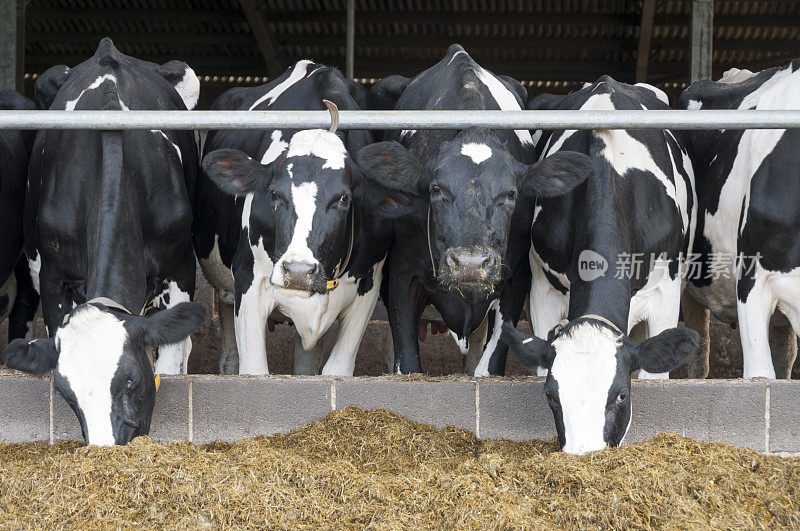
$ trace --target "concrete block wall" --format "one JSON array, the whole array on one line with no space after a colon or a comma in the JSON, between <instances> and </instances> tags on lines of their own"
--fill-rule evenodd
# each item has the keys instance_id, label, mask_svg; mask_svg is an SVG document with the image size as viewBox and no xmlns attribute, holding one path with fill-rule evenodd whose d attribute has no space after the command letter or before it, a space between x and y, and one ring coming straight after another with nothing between
<instances>
[{"instance_id":1,"label":"concrete block wall","mask_svg":"<svg viewBox=\"0 0 800 531\"><path fill-rule=\"evenodd\" d=\"M205 443L217 440L233 441L258 435L267 435L299 428L348 405L390 409L413 420L441 427L451 425L471 430L481 438L548 439L555 437L553 418L545 399L542 380L536 378L435 380L412 380L396 377L362 378L207 376L194 375L161 378L150 436L160 441L181 440ZM633 420L626 442L642 440L662 432L672 432L700 440L722 442L780 455L800 455L800 381L734 380L677 380L669 381L635 381L632 388ZM53 386L50 378L0 376L0 442L51 441L82 438L77 419Z\"/></svg>"}]
</instances>

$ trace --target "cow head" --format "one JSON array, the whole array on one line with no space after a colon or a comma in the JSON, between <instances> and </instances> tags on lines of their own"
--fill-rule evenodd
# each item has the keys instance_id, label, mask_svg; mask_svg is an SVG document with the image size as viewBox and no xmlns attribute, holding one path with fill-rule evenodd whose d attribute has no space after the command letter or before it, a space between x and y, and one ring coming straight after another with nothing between
<instances>
[{"instance_id":1,"label":"cow head","mask_svg":"<svg viewBox=\"0 0 800 531\"><path fill-rule=\"evenodd\" d=\"M541 366L549 369L545 384L546 395L554 416L559 442L564 452L579 455L619 445L629 428L632 414L630 373L641 368L650 372L667 372L680 366L689 355L696 351L700 341L697 332L686 328L669 329L638 344L630 340L603 320L587 316L573 321L547 341L520 333L508 323L504 324L502 340L511 346L523 365L530 368Z\"/></svg>"},{"instance_id":2,"label":"cow head","mask_svg":"<svg viewBox=\"0 0 800 531\"><path fill-rule=\"evenodd\" d=\"M77 306L50 339L14 340L4 352L4 361L8 367L34 374L42 374L54 369L55 386L77 415L87 444L102 445L125 444L135 437L149 432L155 398L156 386L152 365L145 348L180 342L204 321L206 310L198 303L182 303L149 317L132 316L113 310L101 304L90 303Z\"/></svg>"},{"instance_id":3,"label":"cow head","mask_svg":"<svg viewBox=\"0 0 800 531\"><path fill-rule=\"evenodd\" d=\"M249 227L251 241L255 240L253 232L270 226L274 227L274 245L267 251L275 263L269 281L277 287L307 293L326 293L337 272L344 268L352 245L354 216L353 203L356 170L341 139L334 133L322 130L305 130L294 133L285 152L268 165L261 164L239 151L228 149L217 150L206 156L203 162L203 170L223 191L238 196L252 195L248 220L242 219Z\"/></svg>"},{"instance_id":4,"label":"cow head","mask_svg":"<svg viewBox=\"0 0 800 531\"><path fill-rule=\"evenodd\" d=\"M454 140L442 144L436 158L425 166L398 142L382 142L365 147L358 154L358 162L369 182L381 191L373 196L379 201L378 210L389 217L416 216L426 227L435 276L443 287L463 291L492 291L499 281L509 235L511 218L520 195L529 198L558 196L567 192L585 179L592 169L589 158L579 153L559 152L544 160L527 166L517 161L489 130L469 129L461 132Z\"/></svg>"}]
</instances>

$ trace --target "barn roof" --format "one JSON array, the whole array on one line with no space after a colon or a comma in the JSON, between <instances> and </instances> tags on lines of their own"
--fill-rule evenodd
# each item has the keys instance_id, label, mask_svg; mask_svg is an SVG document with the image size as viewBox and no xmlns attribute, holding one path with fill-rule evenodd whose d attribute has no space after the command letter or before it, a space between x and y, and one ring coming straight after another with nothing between
<instances>
[{"instance_id":1,"label":"barn roof","mask_svg":"<svg viewBox=\"0 0 800 531\"><path fill-rule=\"evenodd\" d=\"M109 35L123 52L157 62L177 58L187 61L204 80L243 82L246 76L267 76L301 58L310 58L345 69L346 0L31 0L26 13L26 72L38 73L55 64L75 65L91 56L100 38ZM449 43L460 42L478 62L492 70L531 82L573 82L594 79L605 73L623 81L634 81L642 15L642 0L356 0L355 77L376 78L396 73L412 76L441 59ZM731 66L756 70L780 64L800 56L800 2L792 0L715 0L714 61L715 77ZM690 53L690 22L691 0L657 0L653 21L647 80L656 84L688 82ZM265 41L271 58L270 69L264 53ZM251 19L242 9L251 6ZM251 23L264 29L252 32Z\"/></svg>"}]
</instances>

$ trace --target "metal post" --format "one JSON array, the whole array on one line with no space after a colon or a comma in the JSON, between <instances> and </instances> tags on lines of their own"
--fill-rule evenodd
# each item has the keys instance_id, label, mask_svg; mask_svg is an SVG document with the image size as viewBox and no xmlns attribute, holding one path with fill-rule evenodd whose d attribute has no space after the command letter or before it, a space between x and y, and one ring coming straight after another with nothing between
<instances>
[{"instance_id":1,"label":"metal post","mask_svg":"<svg viewBox=\"0 0 800 531\"><path fill-rule=\"evenodd\" d=\"M355 23L355 0L347 0L347 16L346 39L346 77L350 79L354 78L354 45Z\"/></svg>"},{"instance_id":2,"label":"metal post","mask_svg":"<svg viewBox=\"0 0 800 531\"><path fill-rule=\"evenodd\" d=\"M17 0L0 0L0 90L7 89L16 89L17 67Z\"/></svg>"},{"instance_id":3,"label":"metal post","mask_svg":"<svg viewBox=\"0 0 800 531\"><path fill-rule=\"evenodd\" d=\"M17 0L16 25L17 32L16 67L16 90L23 95L25 90L24 84L25 64L25 15L26 5L30 0Z\"/></svg>"},{"instance_id":4,"label":"metal post","mask_svg":"<svg viewBox=\"0 0 800 531\"><path fill-rule=\"evenodd\" d=\"M692 9L691 73L691 81L712 78L713 11L713 0L693 0Z\"/></svg>"}]
</instances>

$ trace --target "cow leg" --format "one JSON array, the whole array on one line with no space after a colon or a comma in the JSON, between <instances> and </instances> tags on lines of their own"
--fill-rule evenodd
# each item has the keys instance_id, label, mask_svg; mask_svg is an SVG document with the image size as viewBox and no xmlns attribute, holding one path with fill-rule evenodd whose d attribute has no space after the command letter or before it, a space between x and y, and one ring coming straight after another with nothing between
<instances>
[{"instance_id":1,"label":"cow leg","mask_svg":"<svg viewBox=\"0 0 800 531\"><path fill-rule=\"evenodd\" d=\"M235 328L234 305L221 301L218 292L215 297L219 314L221 334L222 336L222 350L219 364L220 370L220 374L239 374L239 354L237 349Z\"/></svg>"},{"instance_id":2,"label":"cow leg","mask_svg":"<svg viewBox=\"0 0 800 531\"><path fill-rule=\"evenodd\" d=\"M418 339L419 322L424 306L422 299L421 288L411 285L411 279L400 278L399 275L393 275L390 280L387 310L391 329L395 355L393 372L400 374L407 374L422 371L419 353L420 349Z\"/></svg>"},{"instance_id":3,"label":"cow leg","mask_svg":"<svg viewBox=\"0 0 800 531\"><path fill-rule=\"evenodd\" d=\"M323 358L324 334L318 340L314 346L309 350L305 350L302 344L302 340L299 334L295 333L294 338L294 375L317 375Z\"/></svg>"},{"instance_id":4,"label":"cow leg","mask_svg":"<svg viewBox=\"0 0 800 531\"><path fill-rule=\"evenodd\" d=\"M682 284L680 278L669 279L665 272L665 278L660 281L653 294L647 297L646 304L646 327L647 337L651 338L666 330L677 326L680 313ZM653 373L640 369L638 373L638 379L669 379L669 372Z\"/></svg>"},{"instance_id":5,"label":"cow leg","mask_svg":"<svg viewBox=\"0 0 800 531\"><path fill-rule=\"evenodd\" d=\"M269 374L266 346L266 329L268 317L274 308L274 304L270 300L265 303L261 287L262 279L255 279L247 291L241 295L240 304L235 316L235 333L239 356L239 374Z\"/></svg>"},{"instance_id":6,"label":"cow leg","mask_svg":"<svg viewBox=\"0 0 800 531\"><path fill-rule=\"evenodd\" d=\"M469 346L468 351L465 357L465 367L466 373L477 377L488 376L488 356L485 364L487 368L487 374L475 374L477 369L484 356L484 347L487 341L489 325L490 321L497 321L493 318L496 312L490 310L481 324L469 337Z\"/></svg>"},{"instance_id":7,"label":"cow leg","mask_svg":"<svg viewBox=\"0 0 800 531\"><path fill-rule=\"evenodd\" d=\"M784 379L790 379L791 375L791 371L797 355L797 338L792 326L769 326L769 342L773 364L777 378Z\"/></svg>"},{"instance_id":8,"label":"cow leg","mask_svg":"<svg viewBox=\"0 0 800 531\"><path fill-rule=\"evenodd\" d=\"M380 290L383 262L373 266L373 277L372 288L363 295L357 295L354 301L343 311L340 319L338 335L328 360L322 370L322 375L339 376L352 376L354 371L357 352L367 326L376 306Z\"/></svg>"},{"instance_id":9,"label":"cow leg","mask_svg":"<svg viewBox=\"0 0 800 531\"><path fill-rule=\"evenodd\" d=\"M541 266L531 253L531 268L532 276L529 299L530 318L534 336L547 340L548 333L564 319L567 315L569 304L569 293L564 294L553 288L543 271ZM547 376L547 369L537 368L537 376Z\"/></svg>"},{"instance_id":10,"label":"cow leg","mask_svg":"<svg viewBox=\"0 0 800 531\"><path fill-rule=\"evenodd\" d=\"M702 305L685 290L684 290L681 301L685 326L698 332L700 336L701 343L697 352L689 356L685 363L688 378L707 378L709 371L710 337L709 333L710 311Z\"/></svg>"},{"instance_id":11,"label":"cow leg","mask_svg":"<svg viewBox=\"0 0 800 531\"><path fill-rule=\"evenodd\" d=\"M764 377L774 379L775 373L770 352L769 335L769 322L776 305L776 302L765 285L764 277L756 275L755 282L749 293L745 294L745 301L740 300L741 294L738 284L737 287L737 310L739 318L740 336L743 350L744 366L743 374L744 378ZM737 284L743 281L739 280Z\"/></svg>"},{"instance_id":12,"label":"cow leg","mask_svg":"<svg viewBox=\"0 0 800 531\"><path fill-rule=\"evenodd\" d=\"M188 360L192 347L191 337L187 336L184 340L177 343L167 345L163 345L158 348L158 358L155 364L155 370L156 374L187 374L188 370ZM188 290L184 291L175 281L170 281L167 288L162 294L160 307L167 309L171 308L182 302L189 302L192 296Z\"/></svg>"}]
</instances>

